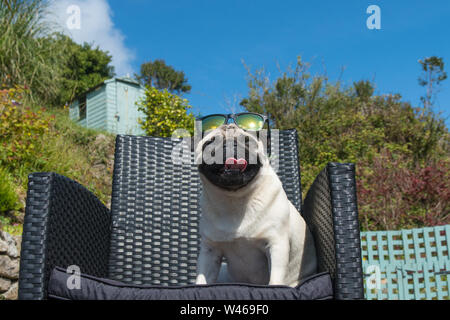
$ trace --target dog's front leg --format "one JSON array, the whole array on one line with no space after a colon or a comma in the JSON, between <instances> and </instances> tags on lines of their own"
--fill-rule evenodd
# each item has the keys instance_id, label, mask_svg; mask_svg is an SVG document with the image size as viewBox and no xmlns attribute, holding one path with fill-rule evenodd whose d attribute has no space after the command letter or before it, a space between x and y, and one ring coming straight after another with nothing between
<instances>
[{"instance_id":1,"label":"dog's front leg","mask_svg":"<svg viewBox=\"0 0 450 320\"><path fill-rule=\"evenodd\" d=\"M196 284L207 284L216 282L220 269L222 259L222 255L220 251L216 248L203 239L200 246L200 251L197 263L197 273Z\"/></svg>"},{"instance_id":2,"label":"dog's front leg","mask_svg":"<svg viewBox=\"0 0 450 320\"><path fill-rule=\"evenodd\" d=\"M269 242L269 258L270 276L269 285L285 285L285 279L287 271L289 260L289 250L290 252L289 244L289 240L287 236L283 236L275 239Z\"/></svg>"}]
</instances>

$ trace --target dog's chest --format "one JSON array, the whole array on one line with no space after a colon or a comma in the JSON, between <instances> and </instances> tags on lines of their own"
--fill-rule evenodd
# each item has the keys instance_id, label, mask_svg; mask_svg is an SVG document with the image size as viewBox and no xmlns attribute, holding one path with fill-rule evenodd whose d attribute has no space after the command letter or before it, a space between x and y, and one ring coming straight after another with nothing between
<instances>
[{"instance_id":1,"label":"dog's chest","mask_svg":"<svg viewBox=\"0 0 450 320\"><path fill-rule=\"evenodd\" d=\"M239 238L229 242L217 243L223 254L227 263L228 272L233 281L241 282L245 282L257 284L267 284L270 276L268 263L266 241L258 239L253 239Z\"/></svg>"},{"instance_id":2,"label":"dog's chest","mask_svg":"<svg viewBox=\"0 0 450 320\"><path fill-rule=\"evenodd\" d=\"M202 207L204 213L200 222L200 233L210 241L223 242L233 242L240 238L245 239L251 239L258 238L260 231L266 229L266 225L271 221L265 218L267 213L264 203L258 196L246 202L234 201L230 201L222 203L217 203L213 206L209 203L204 203Z\"/></svg>"}]
</instances>

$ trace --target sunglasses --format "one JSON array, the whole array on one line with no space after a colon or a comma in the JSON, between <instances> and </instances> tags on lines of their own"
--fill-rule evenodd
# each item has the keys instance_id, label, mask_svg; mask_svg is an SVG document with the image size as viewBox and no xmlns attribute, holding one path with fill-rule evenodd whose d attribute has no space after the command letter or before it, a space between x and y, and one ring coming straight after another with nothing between
<instances>
[{"instance_id":1,"label":"sunglasses","mask_svg":"<svg viewBox=\"0 0 450 320\"><path fill-rule=\"evenodd\" d=\"M249 112L233 114L214 114L205 116L198 119L202 123L202 132L215 129L224 124L228 123L229 119L233 119L234 123L240 128L247 131L258 131L262 130L266 122L269 124L268 119L265 115Z\"/></svg>"},{"instance_id":2,"label":"sunglasses","mask_svg":"<svg viewBox=\"0 0 450 320\"><path fill-rule=\"evenodd\" d=\"M215 129L219 127L224 124L228 123L229 119L233 119L234 123L240 128L246 131L250 131L257 132L263 129L265 124L267 123L267 153L270 157L271 152L270 143L270 129L268 117L264 115L258 113L248 112L232 114L213 114L202 117L196 120L201 121L202 129L201 131L204 132Z\"/></svg>"}]
</instances>

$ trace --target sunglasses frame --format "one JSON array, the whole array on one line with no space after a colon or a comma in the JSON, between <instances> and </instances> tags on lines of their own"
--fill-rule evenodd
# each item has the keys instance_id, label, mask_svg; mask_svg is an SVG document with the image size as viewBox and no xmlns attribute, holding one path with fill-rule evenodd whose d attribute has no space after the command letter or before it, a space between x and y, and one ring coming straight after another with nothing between
<instances>
[{"instance_id":1,"label":"sunglasses frame","mask_svg":"<svg viewBox=\"0 0 450 320\"><path fill-rule=\"evenodd\" d=\"M223 116L225 119L223 124L228 124L228 120L231 118L234 122L236 126L237 126L243 130L246 131L258 132L262 130L262 128L258 130L250 130L241 128L236 121L236 117L240 115L244 115L248 114L257 115L263 118L263 128L266 121L267 123L267 147L266 145L268 157L269 156L270 158L271 152L271 142L270 125L268 117L263 114L252 112L240 112L242 113L220 114L211 114L198 118L196 118L196 121L202 121L207 118L209 117L216 116ZM202 127L202 132L206 132L203 129Z\"/></svg>"},{"instance_id":2,"label":"sunglasses frame","mask_svg":"<svg viewBox=\"0 0 450 320\"><path fill-rule=\"evenodd\" d=\"M210 114L197 119L198 121L202 121L207 118L209 117L216 116L223 116L225 119L223 124L227 124L229 119L231 118L237 126L243 130L248 131L258 131L262 130L262 128L258 130L251 130L245 129L240 127L236 121L236 117L241 116L239 115L244 115L248 114L255 115L259 116L263 118L263 127L266 122L267 122L269 128L269 124L268 117L262 114L257 113L253 112L240 112L242 113L220 114Z\"/></svg>"}]
</instances>

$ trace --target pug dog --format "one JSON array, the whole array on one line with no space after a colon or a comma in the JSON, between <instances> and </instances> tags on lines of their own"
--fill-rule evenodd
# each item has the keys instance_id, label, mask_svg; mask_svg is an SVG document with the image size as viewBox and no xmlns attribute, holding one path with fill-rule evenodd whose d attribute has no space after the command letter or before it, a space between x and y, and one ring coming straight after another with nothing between
<instances>
[{"instance_id":1,"label":"pug dog","mask_svg":"<svg viewBox=\"0 0 450 320\"><path fill-rule=\"evenodd\" d=\"M280 180L270 164L262 142L256 135L243 130L232 123L222 125L206 134L195 149L196 161L203 186L201 201L202 214L199 227L201 238L200 250L198 258L196 284L209 284L216 283L224 257L226 262L227 282L234 282L265 285L284 285L294 287L298 285L301 279L316 273L317 266L314 240L303 218L287 197ZM221 150L223 155L219 161L207 163L204 159L204 152L219 158ZM241 156L235 156L240 149Z\"/></svg>"}]
</instances>

